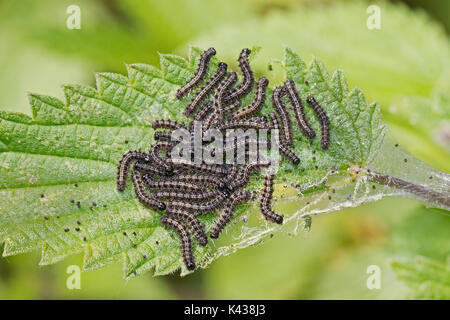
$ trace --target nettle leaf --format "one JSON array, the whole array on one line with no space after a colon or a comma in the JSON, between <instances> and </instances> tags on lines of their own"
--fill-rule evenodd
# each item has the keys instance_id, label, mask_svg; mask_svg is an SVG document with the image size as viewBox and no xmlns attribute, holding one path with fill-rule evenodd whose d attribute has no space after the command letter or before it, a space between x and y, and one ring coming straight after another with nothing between
<instances>
[{"instance_id":1,"label":"nettle leaf","mask_svg":"<svg viewBox=\"0 0 450 320\"><path fill-rule=\"evenodd\" d=\"M397 277L411 288L413 292L412 297L416 299L433 299L446 300L450 298L450 262L445 263L424 257L418 255L414 260L406 261L394 261L391 265L397 275Z\"/></svg>"},{"instance_id":2,"label":"nettle leaf","mask_svg":"<svg viewBox=\"0 0 450 320\"><path fill-rule=\"evenodd\" d=\"M131 64L126 66L128 74L96 73L96 88L79 85L64 85L65 102L45 95L29 94L33 117L7 112L0 112L0 241L5 243L3 255L7 256L42 249L41 265L52 264L74 254L84 253L84 270L92 270L114 262L122 262L126 279L152 270L157 275L165 275L180 269L182 275L189 273L182 261L179 238L160 224L160 214L140 204L130 185L123 193L116 190L116 173L118 160L127 150L147 149L154 141L151 123L157 119L169 119L188 121L181 112L192 93L182 102L175 98L175 91L194 74L202 49L191 48L188 60L172 55L160 54L161 69L146 64ZM282 162L276 177L276 209L286 214L283 226L269 224L255 214L257 206L252 202L239 206L234 217L236 225L226 228L230 236L203 247L194 244L194 252L197 265L204 267L219 257L260 242L271 233L279 230L296 233L303 224L310 226L312 215L332 212L344 207L350 207L388 195L405 195L404 191L394 191L390 185L375 189L369 188L370 176L356 168L367 166L384 167L385 172L396 173L403 155L400 151L393 152L387 147L386 132L378 104L367 103L360 89L349 89L342 70L338 70L331 76L317 57L307 66L292 50L286 49L283 64L287 77L295 81L303 100L310 94L323 106L330 119L331 136L329 150L323 151L318 138L311 143L294 129L294 150L302 160L300 166L294 166L286 161ZM402 166L401 173L417 182L426 181L423 175L434 171L411 158L409 167ZM436 173L431 187L440 190L448 187L441 173ZM199 217L208 229L215 219L214 213ZM319 128L319 122L310 109L306 108L307 116L314 127ZM261 176L255 177L249 187L255 191L261 188ZM267 114L271 110L270 89L262 113ZM219 60L213 57L209 74L214 73ZM283 205L295 203L296 211L283 210ZM250 94L244 104L252 99Z\"/></svg>"}]
</instances>

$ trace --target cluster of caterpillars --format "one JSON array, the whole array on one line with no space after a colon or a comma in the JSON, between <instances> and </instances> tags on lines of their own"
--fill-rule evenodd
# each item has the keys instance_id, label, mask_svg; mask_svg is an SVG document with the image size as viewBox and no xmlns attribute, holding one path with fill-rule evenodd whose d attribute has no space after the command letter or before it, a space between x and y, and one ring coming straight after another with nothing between
<instances>
[{"instance_id":1,"label":"cluster of caterpillars","mask_svg":"<svg viewBox=\"0 0 450 320\"><path fill-rule=\"evenodd\" d=\"M221 164L211 164L174 160L170 156L174 144L171 140L171 134L175 130L186 126L171 120L158 120L153 123L156 143L151 146L149 152L130 151L123 155L118 167L117 186L119 191L124 191L130 168L134 189L139 201L148 207L164 213L160 221L165 226L175 231L180 238L183 257L186 267L191 270L195 268L191 234L201 246L207 245L208 239L205 229L198 219L198 215L220 211L218 218L209 230L211 238L218 238L223 229L232 218L234 210L238 204L250 201L251 192L245 189L252 175L272 164L263 155L257 154L256 161L240 164L236 162ZM195 75L177 91L176 96L180 101L203 82L205 82L185 107L184 115L191 118L191 122L187 127L193 138L194 121L201 121L203 132L212 128L224 131L230 129L264 129L280 133L279 151L296 165L301 161L290 148L293 142L292 123L282 97L287 96L293 108L297 124L305 135L311 139L317 135L306 119L303 105L292 80L287 80L284 85L274 89L272 96L274 111L266 117L261 115L261 109L264 104L269 81L263 77L257 80L254 98L250 104L241 108L242 99L252 91L255 82L254 75L249 63L250 49L244 49L240 54L238 61L244 79L237 85L238 78L236 72L227 72L227 66L224 62L219 63L215 72L209 79L205 81L211 59L217 53L213 47L203 52ZM283 217L272 210L272 199L274 175L272 171L264 176L264 185L260 198L260 209L263 215L268 221L282 224ZM312 97L308 97L307 101L316 113L321 124L322 134L321 147L327 150L329 142L329 121L324 111ZM249 141L244 140L246 148Z\"/></svg>"}]
</instances>

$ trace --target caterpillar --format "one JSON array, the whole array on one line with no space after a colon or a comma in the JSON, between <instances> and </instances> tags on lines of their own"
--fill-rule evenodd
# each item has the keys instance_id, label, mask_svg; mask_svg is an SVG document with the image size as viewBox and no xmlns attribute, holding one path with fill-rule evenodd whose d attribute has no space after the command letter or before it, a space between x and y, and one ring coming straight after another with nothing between
<instances>
[{"instance_id":1,"label":"caterpillar","mask_svg":"<svg viewBox=\"0 0 450 320\"><path fill-rule=\"evenodd\" d=\"M257 151L247 150L245 150L243 155L239 154L240 153L235 153L234 156L232 163L235 165L244 163L248 160L249 163L254 163L258 162L261 158L261 154Z\"/></svg>"},{"instance_id":2,"label":"caterpillar","mask_svg":"<svg viewBox=\"0 0 450 320\"><path fill-rule=\"evenodd\" d=\"M281 143L280 142L279 149L283 155L285 155L293 164L298 165L300 162L300 160L293 151L291 151L288 147Z\"/></svg>"},{"instance_id":3,"label":"caterpillar","mask_svg":"<svg viewBox=\"0 0 450 320\"><path fill-rule=\"evenodd\" d=\"M259 111L264 103L265 100L266 90L267 87L269 82L267 78L263 77L258 80L257 85L257 90L254 97L253 101L247 106L244 108L237 111L233 114L231 119L235 120L247 117L248 116Z\"/></svg>"},{"instance_id":4,"label":"caterpillar","mask_svg":"<svg viewBox=\"0 0 450 320\"><path fill-rule=\"evenodd\" d=\"M183 112L185 116L189 116L196 110L198 106L206 97L210 92L213 89L219 84L222 79L226 74L227 70L227 65L224 63L219 63L218 68L216 72L200 90L187 106Z\"/></svg>"},{"instance_id":5,"label":"caterpillar","mask_svg":"<svg viewBox=\"0 0 450 320\"><path fill-rule=\"evenodd\" d=\"M222 125L217 128L220 130L231 129L236 128L249 129L247 128L260 129L268 129L268 127L267 123L261 121L261 119L253 119L251 118L247 120L233 120L229 121Z\"/></svg>"},{"instance_id":6,"label":"caterpillar","mask_svg":"<svg viewBox=\"0 0 450 320\"><path fill-rule=\"evenodd\" d=\"M141 160L146 162L150 162L151 160L149 155L145 153L138 151L128 151L128 152L124 154L119 162L118 168L117 179L117 189L120 191L124 191L126 186L126 181L131 163L137 160Z\"/></svg>"},{"instance_id":7,"label":"caterpillar","mask_svg":"<svg viewBox=\"0 0 450 320\"><path fill-rule=\"evenodd\" d=\"M313 97L309 97L308 96L307 101L311 106L315 112L318 117L320 121L322 132L321 146L324 150L328 149L330 136L329 121L329 120L326 114L319 104L316 101Z\"/></svg>"},{"instance_id":8,"label":"caterpillar","mask_svg":"<svg viewBox=\"0 0 450 320\"><path fill-rule=\"evenodd\" d=\"M193 192L202 193L206 190L201 186L192 183L180 181L172 180L166 180L156 181L152 179L149 175L144 175L143 180L145 184L149 189L158 190L171 190L169 189L189 192Z\"/></svg>"},{"instance_id":9,"label":"caterpillar","mask_svg":"<svg viewBox=\"0 0 450 320\"><path fill-rule=\"evenodd\" d=\"M244 167L237 175L235 179L228 185L228 190L232 191L245 185L249 182L251 174L252 174L254 170L263 167L268 167L270 164L269 160L264 162L259 162L247 164Z\"/></svg>"},{"instance_id":10,"label":"caterpillar","mask_svg":"<svg viewBox=\"0 0 450 320\"><path fill-rule=\"evenodd\" d=\"M221 189L225 187L225 184L223 180L218 178L218 177L212 175L200 174L192 174L188 175L179 175L175 177L172 181L177 182L186 182L203 184L212 186L216 186L217 188Z\"/></svg>"},{"instance_id":11,"label":"caterpillar","mask_svg":"<svg viewBox=\"0 0 450 320\"><path fill-rule=\"evenodd\" d=\"M251 195L250 191L246 190L238 190L232 194L225 207L225 208L220 215L218 220L214 224L211 228L210 237L213 238L217 238L226 225L231 219L235 208L238 204L242 202L246 202L250 199Z\"/></svg>"},{"instance_id":12,"label":"caterpillar","mask_svg":"<svg viewBox=\"0 0 450 320\"><path fill-rule=\"evenodd\" d=\"M250 160L253 159L257 161L259 156L259 152L257 149L259 144L259 140L250 139L247 136L246 139L235 141L231 144L227 142L223 151L228 159L231 159L231 155L234 159L233 163L238 163L236 162L242 163L243 160L248 159ZM246 158L242 159L243 155Z\"/></svg>"},{"instance_id":13,"label":"caterpillar","mask_svg":"<svg viewBox=\"0 0 450 320\"><path fill-rule=\"evenodd\" d=\"M208 114L212 109L213 105L213 102L209 101L205 103L204 103L200 110L196 113L192 122L191 122L193 125L194 121L202 121Z\"/></svg>"},{"instance_id":14,"label":"caterpillar","mask_svg":"<svg viewBox=\"0 0 450 320\"><path fill-rule=\"evenodd\" d=\"M253 72L251 68L248 60L251 50L246 48L241 51L238 61L240 68L244 77L242 82L237 88L233 89L229 95L225 98L225 102L232 101L236 99L246 95L253 87L254 79Z\"/></svg>"},{"instance_id":15,"label":"caterpillar","mask_svg":"<svg viewBox=\"0 0 450 320\"><path fill-rule=\"evenodd\" d=\"M195 269L194 257L192 250L192 241L189 236L188 232L185 226L178 221L170 217L166 216L162 216L160 221L164 226L169 227L176 231L181 240L181 246L183 258L185 264L188 269L191 270Z\"/></svg>"},{"instance_id":16,"label":"caterpillar","mask_svg":"<svg viewBox=\"0 0 450 320\"><path fill-rule=\"evenodd\" d=\"M140 202L147 206L157 210L164 210L166 209L166 205L162 202L156 199L147 193L146 189L145 188L144 183L140 174L138 171L133 170L132 177L132 179L136 195Z\"/></svg>"},{"instance_id":17,"label":"caterpillar","mask_svg":"<svg viewBox=\"0 0 450 320\"><path fill-rule=\"evenodd\" d=\"M190 212L176 209L172 209L174 210L169 210L167 211L167 215L176 218L185 222L193 232L195 237L200 245L205 246L207 245L208 240L205 232L200 222L196 216Z\"/></svg>"},{"instance_id":18,"label":"caterpillar","mask_svg":"<svg viewBox=\"0 0 450 320\"><path fill-rule=\"evenodd\" d=\"M281 153L285 155L291 161L296 165L299 164L300 160L295 154L295 153L290 150L286 145L285 146L281 140L278 147L281 152ZM274 130L279 130L279 122L277 117L275 113L269 113L271 129Z\"/></svg>"},{"instance_id":19,"label":"caterpillar","mask_svg":"<svg viewBox=\"0 0 450 320\"><path fill-rule=\"evenodd\" d=\"M217 115L215 111L214 111L209 114L208 114L203 122L202 127L204 131L205 131L213 127L214 124L216 123Z\"/></svg>"},{"instance_id":20,"label":"caterpillar","mask_svg":"<svg viewBox=\"0 0 450 320\"><path fill-rule=\"evenodd\" d=\"M216 53L216 51L214 48L210 48L202 53L198 67L195 75L184 85L177 91L176 96L178 99L182 99L183 97L203 80L207 72L210 60Z\"/></svg>"},{"instance_id":21,"label":"caterpillar","mask_svg":"<svg viewBox=\"0 0 450 320\"><path fill-rule=\"evenodd\" d=\"M267 118L264 116L255 116L249 119L251 119L251 120L267 124ZM266 128L269 129L269 127Z\"/></svg>"},{"instance_id":22,"label":"caterpillar","mask_svg":"<svg viewBox=\"0 0 450 320\"><path fill-rule=\"evenodd\" d=\"M225 187L228 192L228 185L235 179L238 172L241 166L239 165L232 164L231 166L230 164L228 169L227 167L227 176L225 180Z\"/></svg>"},{"instance_id":23,"label":"caterpillar","mask_svg":"<svg viewBox=\"0 0 450 320\"><path fill-rule=\"evenodd\" d=\"M213 211L219 208L223 205L223 201L226 197L226 193L218 192L216 198L204 203L198 204L189 203L180 201L172 201L167 203L167 207L169 211L176 210L185 210L190 212L201 213L205 213Z\"/></svg>"},{"instance_id":24,"label":"caterpillar","mask_svg":"<svg viewBox=\"0 0 450 320\"><path fill-rule=\"evenodd\" d=\"M261 195L260 205L260 209L265 218L270 221L280 224L283 222L283 217L275 213L272 209L271 202L273 191L273 184L274 174L269 174L264 176L264 186Z\"/></svg>"},{"instance_id":25,"label":"caterpillar","mask_svg":"<svg viewBox=\"0 0 450 320\"><path fill-rule=\"evenodd\" d=\"M247 150L250 145L258 146L259 141L254 139L250 139L250 137L248 136L244 138L246 139L234 140L234 144L230 144L230 141L227 141L223 150L226 151L236 150L240 147L244 145Z\"/></svg>"},{"instance_id":26,"label":"caterpillar","mask_svg":"<svg viewBox=\"0 0 450 320\"><path fill-rule=\"evenodd\" d=\"M172 148L172 144L170 142L162 141L158 141L150 150L150 156L153 162L159 166L160 167L164 169L164 171L170 174L173 172L173 168L169 165L165 159L161 158L160 153L160 149L164 149L169 150Z\"/></svg>"},{"instance_id":27,"label":"caterpillar","mask_svg":"<svg viewBox=\"0 0 450 320\"><path fill-rule=\"evenodd\" d=\"M292 132L291 130L292 126L291 121L289 115L286 110L286 109L282 100L282 96L286 94L286 89L283 85L283 87L276 87L272 95L272 100L276 110L279 115L280 115L282 124L282 132L281 141L287 145L291 145L293 140L292 136Z\"/></svg>"},{"instance_id":28,"label":"caterpillar","mask_svg":"<svg viewBox=\"0 0 450 320\"><path fill-rule=\"evenodd\" d=\"M171 120L157 120L152 123L152 128L155 129L167 129L174 130L182 128L184 128L184 124L181 124L175 121Z\"/></svg>"},{"instance_id":29,"label":"caterpillar","mask_svg":"<svg viewBox=\"0 0 450 320\"><path fill-rule=\"evenodd\" d=\"M227 173L225 168L224 167L220 165L206 164L199 164L191 161L187 161L182 159L168 159L169 163L176 167L182 167L186 169L196 170L202 172L220 175L224 175Z\"/></svg>"},{"instance_id":30,"label":"caterpillar","mask_svg":"<svg viewBox=\"0 0 450 320\"><path fill-rule=\"evenodd\" d=\"M308 122L305 116L304 109L300 98L296 89L294 81L290 80L285 81L285 86L287 90L288 96L293 107L295 118L300 129L310 138L314 138L316 134L312 127Z\"/></svg>"},{"instance_id":31,"label":"caterpillar","mask_svg":"<svg viewBox=\"0 0 450 320\"><path fill-rule=\"evenodd\" d=\"M213 99L214 109L217 116L218 117L216 117L219 123L223 123L224 121L224 112L223 107L225 94L234 83L235 83L237 79L237 75L234 71L231 74L220 83L214 95Z\"/></svg>"},{"instance_id":32,"label":"caterpillar","mask_svg":"<svg viewBox=\"0 0 450 320\"><path fill-rule=\"evenodd\" d=\"M269 121L270 125L270 129L275 130L279 130L280 128L279 124L279 120L275 113L270 113L269 116L270 120Z\"/></svg>"},{"instance_id":33,"label":"caterpillar","mask_svg":"<svg viewBox=\"0 0 450 320\"><path fill-rule=\"evenodd\" d=\"M164 171L154 167L153 165L138 161L138 162L135 163L133 169L138 171L142 173L151 174L158 176L165 176L167 173Z\"/></svg>"},{"instance_id":34,"label":"caterpillar","mask_svg":"<svg viewBox=\"0 0 450 320\"><path fill-rule=\"evenodd\" d=\"M224 114L227 115L233 112L240 107L242 103L241 100L236 100L236 101L229 105L224 108Z\"/></svg>"},{"instance_id":35,"label":"caterpillar","mask_svg":"<svg viewBox=\"0 0 450 320\"><path fill-rule=\"evenodd\" d=\"M163 199L170 200L180 200L193 201L191 202L198 201L203 201L207 199L209 199L217 195L217 191L213 190L209 190L211 191L207 191L200 193L177 192L173 191L164 191L156 192L152 194L153 197L159 200Z\"/></svg>"},{"instance_id":36,"label":"caterpillar","mask_svg":"<svg viewBox=\"0 0 450 320\"><path fill-rule=\"evenodd\" d=\"M171 139L172 131L156 131L154 134L154 136L155 140L162 141L171 141Z\"/></svg>"}]
</instances>

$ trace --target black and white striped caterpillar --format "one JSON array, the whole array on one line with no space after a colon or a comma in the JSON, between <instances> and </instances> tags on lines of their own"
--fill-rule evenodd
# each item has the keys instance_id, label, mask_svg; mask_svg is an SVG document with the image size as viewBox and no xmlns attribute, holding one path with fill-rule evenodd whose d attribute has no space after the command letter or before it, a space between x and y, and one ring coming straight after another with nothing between
<instances>
[{"instance_id":1,"label":"black and white striped caterpillar","mask_svg":"<svg viewBox=\"0 0 450 320\"><path fill-rule=\"evenodd\" d=\"M307 101L311 106L315 112L319 119L321 125L322 133L321 146L324 150L328 149L330 137L329 119L324 111L321 107L316 101L313 97L309 97L308 96Z\"/></svg>"},{"instance_id":2,"label":"black and white striped caterpillar","mask_svg":"<svg viewBox=\"0 0 450 320\"><path fill-rule=\"evenodd\" d=\"M282 96L286 95L286 89L283 85L282 87L276 87L273 92L272 97L272 101L275 108L281 119L282 128L281 132L282 134L280 140L286 145L292 145L293 140L292 131L292 126L290 118L288 113L282 100Z\"/></svg>"},{"instance_id":3,"label":"black and white striped caterpillar","mask_svg":"<svg viewBox=\"0 0 450 320\"><path fill-rule=\"evenodd\" d=\"M195 268L194 258L192 250L192 241L185 226L175 219L168 216L162 216L160 220L163 225L172 229L176 231L181 240L181 244L182 254L186 267L190 270L196 269Z\"/></svg>"},{"instance_id":4,"label":"black and white striped caterpillar","mask_svg":"<svg viewBox=\"0 0 450 320\"><path fill-rule=\"evenodd\" d=\"M283 217L279 215L273 211L271 203L273 192L273 186L274 174L269 174L264 176L264 186L261 195L260 205L260 209L263 215L267 220L280 224L283 222Z\"/></svg>"},{"instance_id":5,"label":"black and white striped caterpillar","mask_svg":"<svg viewBox=\"0 0 450 320\"><path fill-rule=\"evenodd\" d=\"M246 202L250 199L251 195L250 191L243 189L245 190L238 190L232 194L228 200L227 205L226 203L225 208L221 213L218 219L211 228L210 235L211 238L217 238L226 225L231 219L235 208L238 204L242 202Z\"/></svg>"},{"instance_id":6,"label":"black and white striped caterpillar","mask_svg":"<svg viewBox=\"0 0 450 320\"><path fill-rule=\"evenodd\" d=\"M157 120L152 123L152 128L155 129L167 129L174 130L186 127L184 125L172 120Z\"/></svg>"},{"instance_id":7,"label":"black and white striped caterpillar","mask_svg":"<svg viewBox=\"0 0 450 320\"><path fill-rule=\"evenodd\" d=\"M184 115L188 116L192 114L196 110L199 105L214 88L221 82L227 71L227 65L224 63L219 63L218 68L216 72L207 82L200 90L187 106L184 111Z\"/></svg>"},{"instance_id":8,"label":"black and white striped caterpillar","mask_svg":"<svg viewBox=\"0 0 450 320\"><path fill-rule=\"evenodd\" d=\"M234 120L244 118L253 114L259 111L264 103L265 98L266 94L266 89L269 83L268 79L263 77L258 80L257 86L257 90L255 94L255 96L253 100L249 105L242 109L238 110L232 115L231 119Z\"/></svg>"},{"instance_id":9,"label":"black and white striped caterpillar","mask_svg":"<svg viewBox=\"0 0 450 320\"><path fill-rule=\"evenodd\" d=\"M216 53L216 51L214 48L210 48L202 53L198 67L195 75L183 86L177 91L176 98L181 99L190 91L202 81L207 73L208 68L210 60Z\"/></svg>"},{"instance_id":10,"label":"black and white striped caterpillar","mask_svg":"<svg viewBox=\"0 0 450 320\"><path fill-rule=\"evenodd\" d=\"M169 150L173 147L173 144L169 142L165 141L158 141L150 150L150 155L152 162L154 162L160 169L165 171L166 173L171 174L173 171L173 167L169 164L167 163L166 159L163 159L160 154L160 149Z\"/></svg>"},{"instance_id":11,"label":"black and white striped caterpillar","mask_svg":"<svg viewBox=\"0 0 450 320\"><path fill-rule=\"evenodd\" d=\"M293 107L295 118L299 127L309 138L313 138L316 134L315 132L307 120L305 116L304 109L300 98L296 89L294 81L290 80L285 81L285 85L289 99Z\"/></svg>"},{"instance_id":12,"label":"black and white striped caterpillar","mask_svg":"<svg viewBox=\"0 0 450 320\"><path fill-rule=\"evenodd\" d=\"M126 186L126 182L131 164L135 161L140 160L149 163L151 159L150 155L139 151L129 151L124 154L119 162L118 168L117 179L117 189L120 191L124 191Z\"/></svg>"},{"instance_id":13,"label":"black and white striped caterpillar","mask_svg":"<svg viewBox=\"0 0 450 320\"><path fill-rule=\"evenodd\" d=\"M194 236L200 245L206 246L208 241L206 234L200 222L196 216L190 212L177 209L171 209L167 210L167 214L172 217L184 221L194 233Z\"/></svg>"},{"instance_id":14,"label":"black and white striped caterpillar","mask_svg":"<svg viewBox=\"0 0 450 320\"><path fill-rule=\"evenodd\" d=\"M203 213L211 212L223 206L223 202L226 198L226 194L222 192L217 192L216 198L204 203L199 203L199 204L180 201L171 201L167 203L167 208L169 211L176 210L184 210L200 214Z\"/></svg>"},{"instance_id":15,"label":"black and white striped caterpillar","mask_svg":"<svg viewBox=\"0 0 450 320\"><path fill-rule=\"evenodd\" d=\"M231 86L236 82L237 78L237 74L235 72L231 72L228 77L223 80L220 84L214 95L213 102L214 108L216 115L216 120L221 124L223 124L224 120L224 101L225 95L228 91Z\"/></svg>"},{"instance_id":16,"label":"black and white striped caterpillar","mask_svg":"<svg viewBox=\"0 0 450 320\"><path fill-rule=\"evenodd\" d=\"M162 202L153 197L149 194L145 188L145 186L141 176L140 172L136 170L134 170L132 174L132 179L136 195L140 202L147 206L152 208L156 210L164 210L166 209L166 205Z\"/></svg>"},{"instance_id":17,"label":"black and white striped caterpillar","mask_svg":"<svg viewBox=\"0 0 450 320\"><path fill-rule=\"evenodd\" d=\"M179 191L192 192L201 193L205 192L205 188L201 186L189 182L173 180L161 180L157 181L152 179L149 175L144 175L143 180L145 184L149 189L156 190L175 190Z\"/></svg>"},{"instance_id":18,"label":"black and white striped caterpillar","mask_svg":"<svg viewBox=\"0 0 450 320\"><path fill-rule=\"evenodd\" d=\"M167 162L175 167L181 167L185 169L192 170L196 170L202 172L219 175L224 175L227 173L225 168L221 165L205 164L199 164L191 161L180 159L167 159Z\"/></svg>"},{"instance_id":19,"label":"black and white striped caterpillar","mask_svg":"<svg viewBox=\"0 0 450 320\"><path fill-rule=\"evenodd\" d=\"M229 95L225 98L225 102L232 101L245 95L251 90L253 86L254 80L253 72L251 68L248 60L251 50L246 48L242 50L238 60L240 68L244 77L242 82L237 88L233 89Z\"/></svg>"}]
</instances>

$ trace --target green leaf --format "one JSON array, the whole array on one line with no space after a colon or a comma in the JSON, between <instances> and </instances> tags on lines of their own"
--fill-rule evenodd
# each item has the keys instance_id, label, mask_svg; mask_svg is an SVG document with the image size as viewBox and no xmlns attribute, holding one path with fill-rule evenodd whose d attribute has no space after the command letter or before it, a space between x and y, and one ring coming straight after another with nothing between
<instances>
[{"instance_id":1,"label":"green leaf","mask_svg":"<svg viewBox=\"0 0 450 320\"><path fill-rule=\"evenodd\" d=\"M413 289L413 296L417 299L435 299L448 300L450 297L450 264L420 256L411 261L396 261L391 264L399 279Z\"/></svg>"},{"instance_id":2,"label":"green leaf","mask_svg":"<svg viewBox=\"0 0 450 320\"><path fill-rule=\"evenodd\" d=\"M130 185L124 193L116 190L116 167L121 156L129 150L146 149L153 143L153 130L150 125L154 120L164 118L186 121L181 112L192 93L183 102L175 99L175 92L195 71L202 51L192 47L188 60L172 55L160 55L161 69L140 63L127 65L128 76L110 73L96 73L96 88L79 85L64 86L65 101L37 94L30 94L33 118L21 114L0 112L0 241L5 241L3 256L42 249L41 265L56 263L68 256L84 252L84 270L96 269L114 262L122 262L125 277L132 277L151 270L158 276L171 273L181 268L181 275L188 272L182 261L178 238L159 224L160 214L140 205ZM295 232L304 219L315 214L331 212L395 194L388 188L367 192L367 177L356 172L355 166L375 163L385 142L386 127L383 123L378 103L368 104L359 88L349 90L342 71L338 70L331 77L317 57L307 66L292 50L286 49L284 62L287 77L294 79L302 98L312 94L324 108L330 119L330 149L325 151L320 148L320 139L314 139L311 145L296 128L294 148L302 160L301 166L295 167L284 160L276 176L277 207L295 203L296 212L286 212L284 226L275 225L256 219L254 202L238 206L234 219L235 223L243 223L250 217L248 224L241 227L230 225L228 230L237 237L222 244L222 239L205 247L194 245L195 258L199 266L204 267L219 257L260 242L272 232L293 227ZM215 215L204 215L199 218L209 228L215 219ZM308 107L307 115L314 127L319 127L318 120ZM249 188L259 190L261 186L261 176L252 181ZM217 69L218 59L213 58L209 74ZM271 111L268 97L262 113L266 114ZM252 99L250 94L244 103Z\"/></svg>"}]
</instances>

